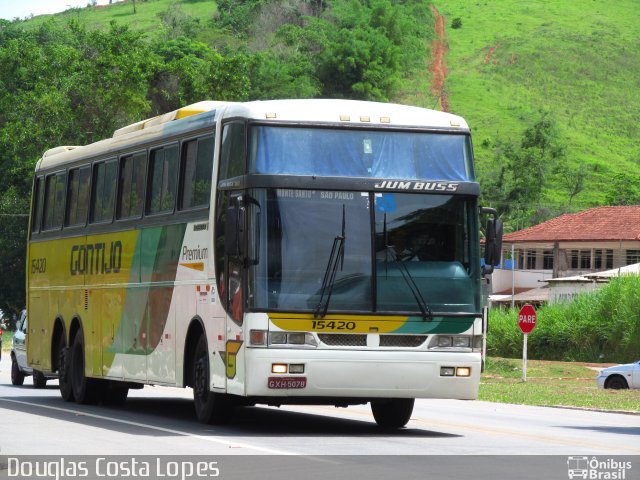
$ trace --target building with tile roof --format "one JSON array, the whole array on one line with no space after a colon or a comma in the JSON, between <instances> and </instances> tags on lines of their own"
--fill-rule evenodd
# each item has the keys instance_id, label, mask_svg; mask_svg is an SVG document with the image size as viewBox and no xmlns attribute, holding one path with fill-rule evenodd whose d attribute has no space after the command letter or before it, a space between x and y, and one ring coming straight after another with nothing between
<instances>
[{"instance_id":1,"label":"building with tile roof","mask_svg":"<svg viewBox=\"0 0 640 480\"><path fill-rule=\"evenodd\" d=\"M593 208L574 214L565 214L532 227L503 235L503 258L508 271L503 270L494 276L494 293L514 286L518 288L533 288L552 278L578 276L618 268L628 265L640 263L640 205L632 206L610 206Z\"/></svg>"}]
</instances>

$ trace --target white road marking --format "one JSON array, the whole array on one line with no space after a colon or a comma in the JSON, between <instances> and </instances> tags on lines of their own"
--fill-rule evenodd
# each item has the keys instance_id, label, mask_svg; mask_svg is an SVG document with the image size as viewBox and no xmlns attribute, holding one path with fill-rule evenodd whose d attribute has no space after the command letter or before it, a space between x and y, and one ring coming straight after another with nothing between
<instances>
[{"instance_id":1,"label":"white road marking","mask_svg":"<svg viewBox=\"0 0 640 480\"><path fill-rule=\"evenodd\" d=\"M37 407L82 416L123 424L150 429L163 432L185 436L205 441L229 446L231 448L244 448L268 454L279 455L296 455L295 453L282 450L256 446L238 442L232 442L219 438L194 434L178 430L125 420L112 417L85 412L77 410L38 404L36 403L23 401L4 398L0 398L1 401Z\"/></svg>"}]
</instances>

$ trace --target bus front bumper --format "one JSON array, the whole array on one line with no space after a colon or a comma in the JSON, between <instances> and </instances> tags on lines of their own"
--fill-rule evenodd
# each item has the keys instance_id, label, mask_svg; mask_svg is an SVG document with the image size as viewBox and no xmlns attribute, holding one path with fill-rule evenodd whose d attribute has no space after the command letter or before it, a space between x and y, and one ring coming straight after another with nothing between
<instances>
[{"instance_id":1,"label":"bus front bumper","mask_svg":"<svg viewBox=\"0 0 640 480\"><path fill-rule=\"evenodd\" d=\"M262 348L246 348L246 376L245 391L247 396L374 398L432 398L477 399L481 367L481 353L436 352L311 350ZM298 372L302 364L305 373L289 373L292 364ZM288 373L274 373L273 370L282 369L286 364ZM465 368L469 369L468 376L458 376L467 372Z\"/></svg>"}]
</instances>

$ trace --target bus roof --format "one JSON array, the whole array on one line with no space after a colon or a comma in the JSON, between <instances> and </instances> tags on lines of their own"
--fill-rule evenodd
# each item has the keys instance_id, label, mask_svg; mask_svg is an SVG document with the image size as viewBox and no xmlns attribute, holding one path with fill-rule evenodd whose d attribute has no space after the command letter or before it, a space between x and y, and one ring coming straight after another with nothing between
<instances>
[{"instance_id":1,"label":"bus roof","mask_svg":"<svg viewBox=\"0 0 640 480\"><path fill-rule=\"evenodd\" d=\"M167 136L211 126L221 117L228 118L243 118L268 122L328 123L350 125L444 128L468 131L468 125L462 117L451 114L418 107L395 104L349 100L311 99L299 100L273 100L238 103L234 102L208 101L199 102L162 115L141 121L116 130L112 137L84 146L59 146L46 151L36 166L36 171L56 169L76 160L94 156L116 154L126 148L147 141L159 140Z\"/></svg>"}]
</instances>

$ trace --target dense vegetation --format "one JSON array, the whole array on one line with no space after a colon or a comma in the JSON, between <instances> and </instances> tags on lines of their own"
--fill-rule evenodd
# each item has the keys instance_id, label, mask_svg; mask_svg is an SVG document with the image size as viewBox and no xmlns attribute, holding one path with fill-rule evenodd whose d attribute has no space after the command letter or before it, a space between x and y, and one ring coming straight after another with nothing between
<instances>
[{"instance_id":1,"label":"dense vegetation","mask_svg":"<svg viewBox=\"0 0 640 480\"><path fill-rule=\"evenodd\" d=\"M577 296L572 302L545 306L537 310L537 325L528 340L528 357L533 359L596 362L615 362L626 363L640 359L640 276L614 278L611 283L594 292ZM517 358L522 356L522 334L517 325L518 310L502 310L492 309L490 316L490 326L487 338L487 353L491 356Z\"/></svg>"},{"instance_id":2,"label":"dense vegetation","mask_svg":"<svg viewBox=\"0 0 640 480\"><path fill-rule=\"evenodd\" d=\"M17 312L24 304L24 251L33 165L46 149L56 146L86 144L111 135L116 128L205 99L237 100L325 96L389 101L403 80L418 68L428 51L421 31L430 23L431 14L426 4L386 0L371 0L366 3L349 0L320 1L286 0L272 2L223 0L218 4L200 1L139 0L134 4L118 4L102 9L73 9L51 19L36 18L28 21L0 21L0 214L4 218L0 225L0 269L0 309ZM109 23L96 23L92 15L103 16ZM190 15L207 8L210 17Z\"/></svg>"},{"instance_id":3,"label":"dense vegetation","mask_svg":"<svg viewBox=\"0 0 640 480\"><path fill-rule=\"evenodd\" d=\"M204 99L244 100L274 98L330 97L393 101L433 108L439 104L430 87L431 43L435 35L431 3L418 0L139 0L98 8L72 8L60 14L10 22L0 20L0 216L0 249L5 253L0 259L0 309L17 310L24 304L24 256L26 217L28 202L33 166L43 151L58 145L87 143L110 135L115 128ZM592 9L573 2L468 2L464 0L434 1L433 5L444 15L448 72L444 86L450 111L466 117L473 129L479 179L483 189L483 203L498 207L510 230L548 219L562 212L602 204L640 204L640 98L636 93L640 84L640 25L633 0L620 0L613 9L595 4Z\"/></svg>"}]
</instances>

